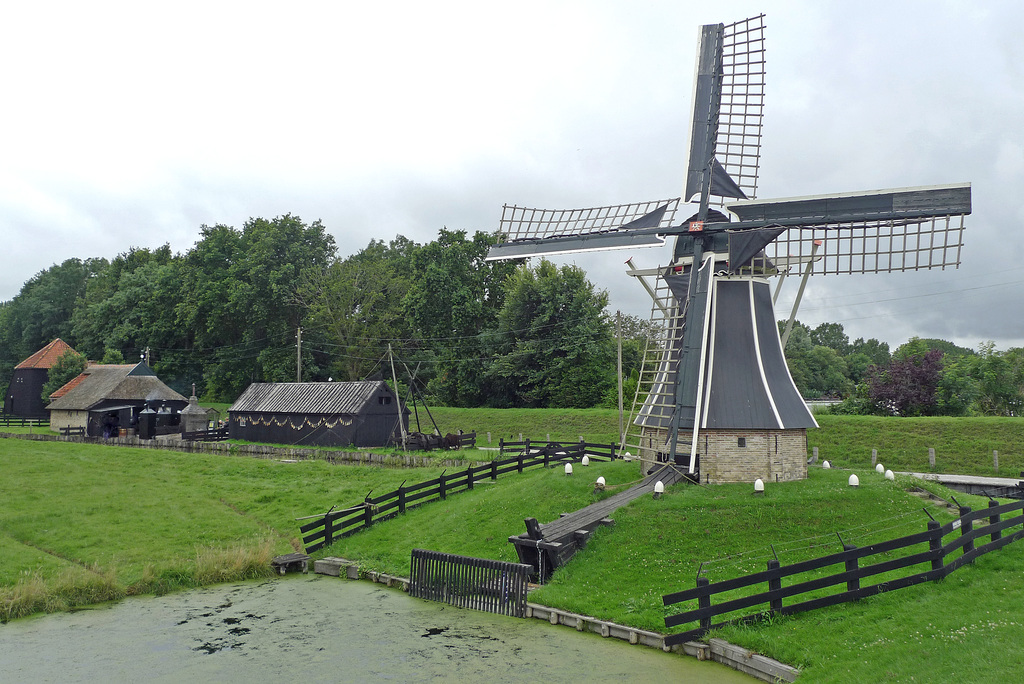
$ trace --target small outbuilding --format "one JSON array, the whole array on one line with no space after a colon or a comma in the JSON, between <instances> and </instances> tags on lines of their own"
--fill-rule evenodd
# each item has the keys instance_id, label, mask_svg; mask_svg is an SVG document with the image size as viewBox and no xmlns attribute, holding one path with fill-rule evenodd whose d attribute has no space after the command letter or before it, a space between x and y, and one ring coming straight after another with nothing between
<instances>
[{"instance_id":1,"label":"small outbuilding","mask_svg":"<svg viewBox=\"0 0 1024 684\"><path fill-rule=\"evenodd\" d=\"M400 442L402 429L408 430L409 410L403 406L400 413L396 395L384 381L373 380L350 382L254 383L228 408L230 439L293 445L377 447Z\"/></svg>"},{"instance_id":2,"label":"small outbuilding","mask_svg":"<svg viewBox=\"0 0 1024 684\"><path fill-rule=\"evenodd\" d=\"M88 366L85 371L51 395L51 402L48 407L51 430L58 431L62 428L85 428L87 436L116 436L121 429L133 429L138 423L140 414L146 410L156 415L152 424L153 434L165 434L179 431L180 411L189 403L185 397L164 384L145 362L132 365L115 365L97 364Z\"/></svg>"},{"instance_id":3,"label":"small outbuilding","mask_svg":"<svg viewBox=\"0 0 1024 684\"><path fill-rule=\"evenodd\" d=\"M64 353L74 350L63 340L57 338L35 353L30 356L15 367L8 390L5 394L3 412L10 415L32 418L45 418L47 414L46 403L42 396L43 388L48 380L49 370Z\"/></svg>"}]
</instances>

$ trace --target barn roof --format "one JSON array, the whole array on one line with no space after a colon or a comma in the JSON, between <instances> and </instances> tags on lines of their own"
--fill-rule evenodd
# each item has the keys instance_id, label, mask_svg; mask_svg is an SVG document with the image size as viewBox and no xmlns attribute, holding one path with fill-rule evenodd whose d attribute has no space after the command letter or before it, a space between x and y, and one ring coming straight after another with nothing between
<instances>
[{"instance_id":1,"label":"barn roof","mask_svg":"<svg viewBox=\"0 0 1024 684\"><path fill-rule=\"evenodd\" d=\"M252 383L230 408L228 412L293 413L312 414L354 414L360 412L371 399L381 390L393 396L391 389L382 381L278 383Z\"/></svg>"},{"instance_id":2,"label":"barn roof","mask_svg":"<svg viewBox=\"0 0 1024 684\"><path fill-rule=\"evenodd\" d=\"M58 358L68 351L75 351L68 344L59 338L56 338L48 344L17 365L15 369L49 369L55 364Z\"/></svg>"},{"instance_id":3,"label":"barn roof","mask_svg":"<svg viewBox=\"0 0 1024 684\"><path fill-rule=\"evenodd\" d=\"M52 395L53 400L47 408L51 410L87 410L106 400L114 400L134 402L147 401L188 401L185 397L166 386L144 362L133 365L92 365Z\"/></svg>"}]
</instances>

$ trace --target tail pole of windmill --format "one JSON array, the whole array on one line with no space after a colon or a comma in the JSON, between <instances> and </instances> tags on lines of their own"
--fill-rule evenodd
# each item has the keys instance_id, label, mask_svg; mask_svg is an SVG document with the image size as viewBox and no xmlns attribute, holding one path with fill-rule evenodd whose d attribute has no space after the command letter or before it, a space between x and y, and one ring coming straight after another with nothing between
<instances>
[{"instance_id":1,"label":"tail pole of windmill","mask_svg":"<svg viewBox=\"0 0 1024 684\"><path fill-rule=\"evenodd\" d=\"M739 482L805 479L806 475L806 429L818 426L788 373L774 310L770 279L800 273L800 296L809 275L851 275L959 267L965 216L971 213L970 183L843 193L765 200L757 199L766 71L764 14L730 24L700 26L688 162L682 197L580 209L552 210L505 205L499 227L504 241L490 249L489 260L619 249L662 248L673 239L668 264L640 269L629 258L626 270L652 295L652 329L623 447L637 453L647 472L656 464L670 463L684 469L688 477L704 482Z\"/></svg>"}]
</instances>

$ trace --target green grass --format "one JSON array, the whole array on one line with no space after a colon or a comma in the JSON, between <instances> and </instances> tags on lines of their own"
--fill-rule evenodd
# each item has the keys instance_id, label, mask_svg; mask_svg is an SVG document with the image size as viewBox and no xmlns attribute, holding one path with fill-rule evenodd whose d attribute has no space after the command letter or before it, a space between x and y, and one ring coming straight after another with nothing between
<instances>
[{"instance_id":1,"label":"green grass","mask_svg":"<svg viewBox=\"0 0 1024 684\"><path fill-rule=\"evenodd\" d=\"M296 463L81 444L0 440L0 502L0 618L76 605L83 600L74 589L75 583L106 576L109 587L99 600L137 593L161 592L226 579L269 572L269 557L301 549L295 518L362 499L370 489L389 490L411 475L407 470L332 466L319 460ZM12 598L20 586L34 585L36 594L50 586L54 595L26 603ZM440 469L423 469L414 477L435 478ZM86 601L97 600L94 591Z\"/></svg>"},{"instance_id":2,"label":"green grass","mask_svg":"<svg viewBox=\"0 0 1024 684\"><path fill-rule=\"evenodd\" d=\"M817 419L822 428L808 431L808 448L818 446L820 457L842 467L870 466L871 450L877 448L879 461L895 471L936 472L1009 477L1018 477L1024 469L1024 420L1017 418L978 417L966 418L889 418L869 416L835 416L818 414ZM936 450L936 468L929 467L928 448ZM998 472L993 469L993 450L998 451L1000 468Z\"/></svg>"},{"instance_id":3,"label":"green grass","mask_svg":"<svg viewBox=\"0 0 1024 684\"><path fill-rule=\"evenodd\" d=\"M336 466L318 460L298 463L88 445L0 440L0 601L0 618L59 609L135 593L167 591L266 572L268 557L298 549L298 517L360 501L369 491L380 493L437 476L441 468L402 469ZM848 471L812 469L808 481L769 485L765 497L753 497L749 485L675 486L661 499L644 498L614 513L615 526L599 529L585 549L530 600L655 631L665 631L663 619L684 606L663 607L661 595L692 587L699 567L713 582L760 569L776 554L784 564L840 550L840 539L860 546L925 529L925 506L941 521L950 514L904 492L913 484L950 496L941 486L900 477L890 483L869 469L871 448L879 448L879 460L895 470L927 470L927 447L936 447L939 470L991 474L991 449L998 449L1006 475L1017 469L1024 422L1011 419L894 419L818 416L823 428L809 433L810 444L839 467L853 467L863 483L856 491L847 486ZM722 630L719 636L803 668L802 681L1016 681L1022 664L1015 647L1024 637L1024 620L1014 611L1024 597L1024 543L988 555L942 581L881 595L853 604ZM508 536L523 533L526 516L546 522L616 491L640 478L635 463L595 463L567 478L558 467L508 475L416 509L340 541L316 555L337 555L356 560L365 568L405 576L412 547L490 558L516 560ZM438 408L440 428L512 433L566 440L612 441L617 421L616 411L494 412ZM592 482L602 474L613 489L595 494ZM985 499L956 494L964 505L985 506Z\"/></svg>"}]
</instances>

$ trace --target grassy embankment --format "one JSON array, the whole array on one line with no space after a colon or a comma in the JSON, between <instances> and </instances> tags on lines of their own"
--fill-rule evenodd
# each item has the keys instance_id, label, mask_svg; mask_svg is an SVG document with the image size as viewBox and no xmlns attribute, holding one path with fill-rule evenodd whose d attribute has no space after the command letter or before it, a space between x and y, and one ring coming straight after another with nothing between
<instances>
[{"instance_id":1,"label":"grassy embankment","mask_svg":"<svg viewBox=\"0 0 1024 684\"><path fill-rule=\"evenodd\" d=\"M269 556L294 550L298 516L361 500L369 489L382 490L436 476L437 469L399 470L331 466L322 462L286 463L93 446L0 440L0 500L0 604L3 617L72 606L135 593L157 592L264 573ZM999 449L1001 465L1008 471L1024 466L1018 447L1024 434L1024 422L964 419L948 422L825 417L810 439L833 463L858 467L864 485L857 491L845 487L846 472L814 469L808 482L771 486L765 498L752 498L748 486L677 487L660 501L642 500L615 514L616 527L600 530L588 548L532 597L536 601L662 632L663 626L662 594L691 586L701 561L712 581L762 567L774 548L783 563L838 549L837 531L846 542L862 545L925 528L921 501L902 492L906 482L887 483L868 469L872 446L889 468L927 470L927 447L936 447L940 467L953 462L961 472L991 472L991 448ZM809 681L886 679L1011 679L1021 666L1013 648L1024 636L1024 624L1016 610L1024 596L1024 544L1014 544L939 582L751 628L729 628L722 636L802 667ZM323 553L358 559L366 567L404 575L413 546L512 561L515 555L506 537L522 532L524 516L547 520L596 500L591 483L600 473L615 488L638 478L635 464L596 464L569 479L555 469L514 476L418 509L344 540ZM551 432L553 439L604 441L614 435L617 412L523 412L511 426L483 412L436 411L441 428L535 436ZM905 433L901 443L880 442L895 430ZM979 506L984 500L957 495L961 502Z\"/></svg>"}]
</instances>

